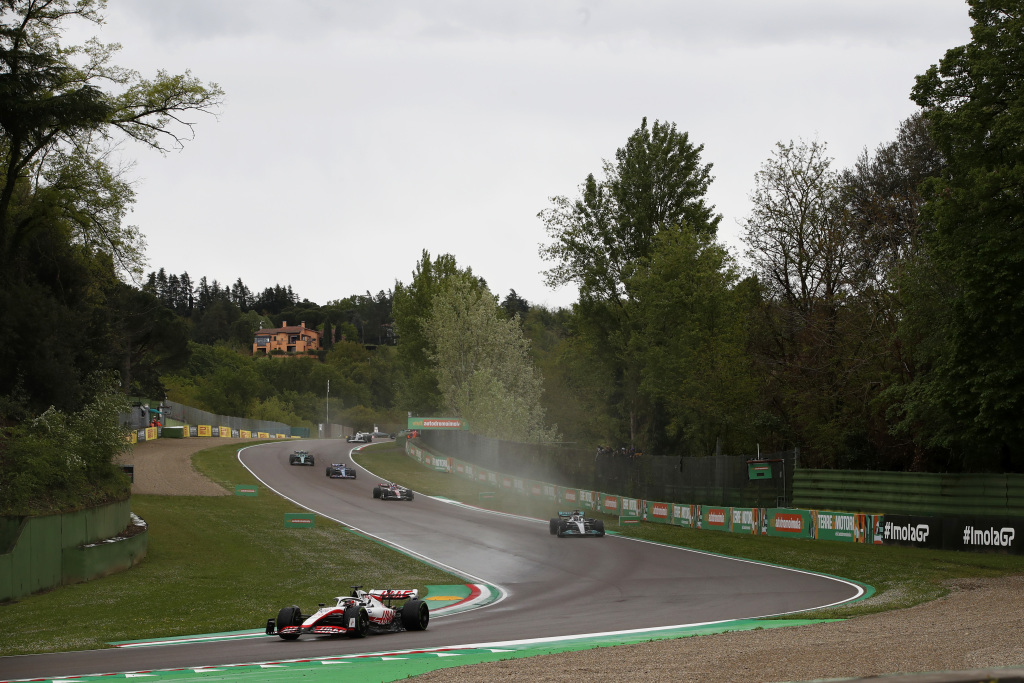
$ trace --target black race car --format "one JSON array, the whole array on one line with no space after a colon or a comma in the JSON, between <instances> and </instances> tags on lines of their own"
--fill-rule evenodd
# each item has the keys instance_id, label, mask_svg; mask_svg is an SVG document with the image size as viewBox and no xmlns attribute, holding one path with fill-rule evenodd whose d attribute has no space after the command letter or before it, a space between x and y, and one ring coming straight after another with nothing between
<instances>
[{"instance_id":1,"label":"black race car","mask_svg":"<svg viewBox=\"0 0 1024 683\"><path fill-rule=\"evenodd\" d=\"M415 498L412 490L393 483L382 482L373 488L373 496L375 499L390 500L406 500L411 501Z\"/></svg>"},{"instance_id":2,"label":"black race car","mask_svg":"<svg viewBox=\"0 0 1024 683\"><path fill-rule=\"evenodd\" d=\"M330 478L356 479L357 477L355 469L350 467L344 463L335 463L326 468L326 476Z\"/></svg>"},{"instance_id":3,"label":"black race car","mask_svg":"<svg viewBox=\"0 0 1024 683\"><path fill-rule=\"evenodd\" d=\"M311 466L315 465L315 459L313 455L306 451L296 451L289 455L289 465L307 465Z\"/></svg>"},{"instance_id":4,"label":"black race car","mask_svg":"<svg viewBox=\"0 0 1024 683\"><path fill-rule=\"evenodd\" d=\"M277 635L284 640L296 640L303 634L319 636L337 636L362 637L369 633L382 633L402 631L421 631L427 628L429 620L429 611L426 603L419 599L417 590L400 590L390 589L363 591L361 586L353 586L351 595L337 597L335 606L327 606L322 602L314 614L304 616L298 606L292 605L281 609L276 619L268 619L266 626L266 635ZM400 608L395 602L405 602Z\"/></svg>"},{"instance_id":5,"label":"black race car","mask_svg":"<svg viewBox=\"0 0 1024 683\"><path fill-rule=\"evenodd\" d=\"M598 519L586 518L580 510L575 510L571 512L559 512L558 517L550 519L549 526L550 534L556 535L560 538L572 536L590 536L601 537L605 535L604 521Z\"/></svg>"}]
</instances>

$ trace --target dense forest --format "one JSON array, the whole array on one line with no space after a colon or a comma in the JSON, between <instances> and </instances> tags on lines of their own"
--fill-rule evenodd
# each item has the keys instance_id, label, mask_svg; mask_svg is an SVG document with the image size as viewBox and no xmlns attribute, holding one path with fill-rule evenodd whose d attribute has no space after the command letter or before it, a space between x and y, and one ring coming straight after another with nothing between
<instances>
[{"instance_id":1,"label":"dense forest","mask_svg":"<svg viewBox=\"0 0 1024 683\"><path fill-rule=\"evenodd\" d=\"M764 161L751 186L752 210L743 222L743 253L732 252L717 236L721 215L706 201L714 170L701 145L673 122L645 119L572 196L555 197L538 213L549 240L541 246L549 284L578 286L579 301L559 311L532 305L511 291L502 297L451 254L424 254L390 291L347 296L321 305L302 298L286 284L222 284L205 276L145 272L142 231L122 222L134 198L131 180L107 153L125 140L163 151L183 147L203 116L219 111L224 93L188 74L147 79L111 64L117 47L94 44L69 51L59 40L70 17L100 23L100 2L3 3L0 26L0 318L5 340L0 346L0 491L8 507L28 482L55 479L72 488L104 481L118 439L86 425L88 416L116 414L127 396L167 397L211 411L312 426L325 416L359 427L375 422L400 424L406 412L462 415L478 432L505 439L630 447L651 454L694 456L800 447L804 466L931 471L1024 471L1019 445L1024 402L1023 221L1024 13L1015 3L971 2L972 38L918 77L909 95L920 110L895 128L892 141L864 151L851 168L837 168L821 140L780 141ZM251 357L255 330L304 321L324 334L324 349L310 358ZM71 433L87 433L56 460L40 455Z\"/></svg>"}]
</instances>

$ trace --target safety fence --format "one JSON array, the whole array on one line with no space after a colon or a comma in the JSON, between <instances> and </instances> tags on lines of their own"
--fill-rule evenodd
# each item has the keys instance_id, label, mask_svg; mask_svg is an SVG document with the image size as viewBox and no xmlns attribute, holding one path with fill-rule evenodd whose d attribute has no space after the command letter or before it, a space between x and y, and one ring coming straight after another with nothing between
<instances>
[{"instance_id":1,"label":"safety fence","mask_svg":"<svg viewBox=\"0 0 1024 683\"><path fill-rule=\"evenodd\" d=\"M664 456L627 453L623 450L599 449L595 452L558 444L534 444L503 441L463 431L425 430L418 436L426 446L437 452L448 454L477 466L532 479L548 481L561 486L580 486L638 498L664 500L688 500L720 506L759 507L785 506L791 504L793 479L798 453L794 450L756 456L728 455L701 457ZM761 472L770 476L750 477L749 466L753 460L768 468Z\"/></svg>"},{"instance_id":2,"label":"safety fence","mask_svg":"<svg viewBox=\"0 0 1024 683\"><path fill-rule=\"evenodd\" d=\"M545 501L564 509L569 508L700 530L714 530L733 533L868 544L900 545L938 549L1024 554L1024 545L1015 530L1024 527L1024 519L1002 516L914 517L873 512L804 509L776 506L735 506L657 501L532 479L516 474L503 473L456 457L435 453L410 439L405 442L405 453L428 468L452 474L504 492Z\"/></svg>"}]
</instances>

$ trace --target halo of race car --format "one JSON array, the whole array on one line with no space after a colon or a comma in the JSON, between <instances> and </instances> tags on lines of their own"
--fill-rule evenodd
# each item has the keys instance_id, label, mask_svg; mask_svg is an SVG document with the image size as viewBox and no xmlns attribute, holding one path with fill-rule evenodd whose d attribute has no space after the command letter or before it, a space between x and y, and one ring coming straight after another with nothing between
<instances>
[{"instance_id":1,"label":"halo of race car","mask_svg":"<svg viewBox=\"0 0 1024 683\"><path fill-rule=\"evenodd\" d=\"M417 589L378 589L363 591L361 586L352 586L351 595L335 597L335 604L331 606L321 603L313 614L305 615L297 605L286 606L279 611L276 619L268 619L266 626L266 635L277 635L283 640L296 640L302 635L363 637L371 633L387 633L403 631L421 631L427 628L429 621L429 607L419 598ZM396 607L395 602L404 602L401 607Z\"/></svg>"}]
</instances>

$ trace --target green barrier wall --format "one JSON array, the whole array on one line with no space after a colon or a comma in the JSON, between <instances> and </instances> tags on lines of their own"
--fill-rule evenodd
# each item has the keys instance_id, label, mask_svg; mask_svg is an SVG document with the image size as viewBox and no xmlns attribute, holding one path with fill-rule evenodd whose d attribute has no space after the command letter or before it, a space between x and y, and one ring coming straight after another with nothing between
<instances>
[{"instance_id":1,"label":"green barrier wall","mask_svg":"<svg viewBox=\"0 0 1024 683\"><path fill-rule=\"evenodd\" d=\"M145 556L148 535L143 533L124 541L84 547L117 536L131 524L130 500L72 513L35 517L3 518L0 528L8 536L7 551L0 556L0 602L17 599L36 592L97 577L132 566Z\"/></svg>"},{"instance_id":2,"label":"green barrier wall","mask_svg":"<svg viewBox=\"0 0 1024 683\"><path fill-rule=\"evenodd\" d=\"M1024 517L1024 475L1006 474L951 474L799 469L794 473L793 494L795 507L811 509L932 516L1007 516Z\"/></svg>"}]
</instances>

